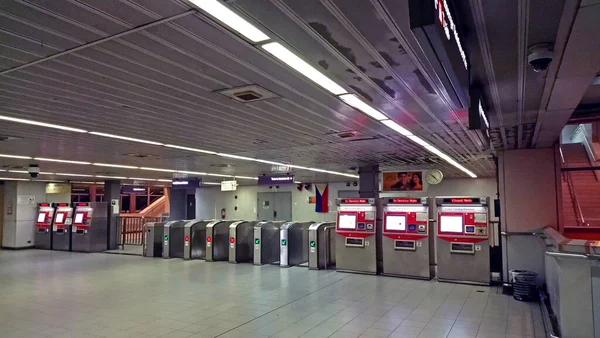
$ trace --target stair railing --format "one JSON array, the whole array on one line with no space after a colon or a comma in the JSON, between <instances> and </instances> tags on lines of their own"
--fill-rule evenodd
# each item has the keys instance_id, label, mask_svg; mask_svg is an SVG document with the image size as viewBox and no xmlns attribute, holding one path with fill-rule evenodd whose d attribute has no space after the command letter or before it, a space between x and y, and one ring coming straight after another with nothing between
<instances>
[{"instance_id":1,"label":"stair railing","mask_svg":"<svg viewBox=\"0 0 600 338\"><path fill-rule=\"evenodd\" d=\"M596 155L595 154L594 149L590 141L592 139L589 136L584 124L579 124L578 126L571 135L570 138L571 141L578 142L582 143L586 152L590 166L595 166L597 161ZM596 170L595 169L594 173L596 180L600 182L600 171Z\"/></svg>"},{"instance_id":2,"label":"stair railing","mask_svg":"<svg viewBox=\"0 0 600 338\"><path fill-rule=\"evenodd\" d=\"M567 171L562 173L563 177L563 180L566 180L572 199L576 213L576 218L580 221L582 226L586 225L585 221L580 205L571 176L571 172ZM563 153L561 148L559 148L561 158L562 166L565 167L565 161Z\"/></svg>"}]
</instances>

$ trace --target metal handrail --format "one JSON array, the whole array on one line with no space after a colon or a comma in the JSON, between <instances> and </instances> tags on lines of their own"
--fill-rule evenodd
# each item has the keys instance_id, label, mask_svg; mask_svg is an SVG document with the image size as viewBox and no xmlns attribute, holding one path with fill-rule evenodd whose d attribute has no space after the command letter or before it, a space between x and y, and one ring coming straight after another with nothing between
<instances>
[{"instance_id":1,"label":"metal handrail","mask_svg":"<svg viewBox=\"0 0 600 338\"><path fill-rule=\"evenodd\" d=\"M577 195L575 189L574 185L572 181L571 174L570 172L566 172L567 181L567 185L569 186L570 193L573 198L573 202L575 203L576 209L576 213L578 213L581 221L581 225L583 226L586 224ZM559 148L560 152L561 160L562 164L565 164L564 154L563 156L562 148ZM565 173L562 174L565 175Z\"/></svg>"}]
</instances>

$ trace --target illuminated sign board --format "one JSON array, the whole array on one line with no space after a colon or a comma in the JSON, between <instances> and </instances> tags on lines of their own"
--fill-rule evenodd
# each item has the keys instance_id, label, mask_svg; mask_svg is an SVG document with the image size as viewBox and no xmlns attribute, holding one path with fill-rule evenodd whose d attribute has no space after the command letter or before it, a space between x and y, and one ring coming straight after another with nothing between
<instances>
[{"instance_id":1,"label":"illuminated sign board","mask_svg":"<svg viewBox=\"0 0 600 338\"><path fill-rule=\"evenodd\" d=\"M370 204L370 203L369 199L341 199L341 203L344 204Z\"/></svg>"},{"instance_id":2,"label":"illuminated sign board","mask_svg":"<svg viewBox=\"0 0 600 338\"><path fill-rule=\"evenodd\" d=\"M201 179L197 178L174 178L172 181L172 188L175 189L199 188L201 185Z\"/></svg>"},{"instance_id":3,"label":"illuminated sign board","mask_svg":"<svg viewBox=\"0 0 600 338\"><path fill-rule=\"evenodd\" d=\"M444 204L481 204L481 199L479 198L444 198L443 201Z\"/></svg>"},{"instance_id":4,"label":"illuminated sign board","mask_svg":"<svg viewBox=\"0 0 600 338\"><path fill-rule=\"evenodd\" d=\"M388 199L388 201L389 204L421 204L421 200L420 199L410 198L392 198Z\"/></svg>"},{"instance_id":5,"label":"illuminated sign board","mask_svg":"<svg viewBox=\"0 0 600 338\"><path fill-rule=\"evenodd\" d=\"M470 89L470 104L468 118L469 116L469 129L475 131L480 140L482 144L489 147L490 139L490 126L486 111L484 107L483 98L483 92L480 87L473 85Z\"/></svg>"},{"instance_id":6,"label":"illuminated sign board","mask_svg":"<svg viewBox=\"0 0 600 338\"><path fill-rule=\"evenodd\" d=\"M293 184L294 182L294 175L289 175L285 174L287 175L269 175L259 176L258 179L258 184L261 185L272 185Z\"/></svg>"},{"instance_id":7,"label":"illuminated sign board","mask_svg":"<svg viewBox=\"0 0 600 338\"><path fill-rule=\"evenodd\" d=\"M123 186L122 189L122 193L125 194L145 194L147 191L148 190L144 187L134 186Z\"/></svg>"},{"instance_id":8,"label":"illuminated sign board","mask_svg":"<svg viewBox=\"0 0 600 338\"><path fill-rule=\"evenodd\" d=\"M460 22L454 13L452 6L456 3L451 3L447 0L409 0L409 7L410 29L421 47L426 57L441 81L449 97L456 107L466 109L470 106L469 92L470 76L469 77L470 63L460 29Z\"/></svg>"}]
</instances>

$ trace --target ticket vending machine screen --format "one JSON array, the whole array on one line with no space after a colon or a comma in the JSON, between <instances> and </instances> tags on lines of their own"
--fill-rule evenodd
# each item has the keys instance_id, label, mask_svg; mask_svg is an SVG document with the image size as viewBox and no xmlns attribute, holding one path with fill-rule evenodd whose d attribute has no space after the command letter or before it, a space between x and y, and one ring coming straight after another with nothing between
<instances>
[{"instance_id":1,"label":"ticket vending machine screen","mask_svg":"<svg viewBox=\"0 0 600 338\"><path fill-rule=\"evenodd\" d=\"M386 230L399 231L405 231L406 229L406 215L387 215L386 218L385 222L386 226Z\"/></svg>"},{"instance_id":2,"label":"ticket vending machine screen","mask_svg":"<svg viewBox=\"0 0 600 338\"><path fill-rule=\"evenodd\" d=\"M439 231L443 232L463 233L463 225L464 221L463 216L441 216L440 219L440 226Z\"/></svg>"},{"instance_id":3,"label":"ticket vending machine screen","mask_svg":"<svg viewBox=\"0 0 600 338\"><path fill-rule=\"evenodd\" d=\"M64 219L65 214L63 213L57 213L55 221L55 223L64 223L65 220Z\"/></svg>"},{"instance_id":4,"label":"ticket vending machine screen","mask_svg":"<svg viewBox=\"0 0 600 338\"><path fill-rule=\"evenodd\" d=\"M45 223L46 215L46 213L39 213L38 215L37 222L40 223Z\"/></svg>"},{"instance_id":5,"label":"ticket vending machine screen","mask_svg":"<svg viewBox=\"0 0 600 338\"><path fill-rule=\"evenodd\" d=\"M83 223L83 219L84 215L83 213L77 213L75 216L74 222L75 224L79 224Z\"/></svg>"},{"instance_id":6,"label":"ticket vending machine screen","mask_svg":"<svg viewBox=\"0 0 600 338\"><path fill-rule=\"evenodd\" d=\"M353 214L341 214L339 215L338 228L341 229L352 229L352 230L356 229L357 215Z\"/></svg>"}]
</instances>

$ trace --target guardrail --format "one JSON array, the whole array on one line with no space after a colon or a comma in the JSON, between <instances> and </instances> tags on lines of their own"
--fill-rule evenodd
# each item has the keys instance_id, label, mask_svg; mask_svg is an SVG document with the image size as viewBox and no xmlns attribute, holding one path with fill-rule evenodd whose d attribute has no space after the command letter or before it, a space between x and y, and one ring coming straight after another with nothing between
<instances>
[{"instance_id":1,"label":"guardrail","mask_svg":"<svg viewBox=\"0 0 600 338\"><path fill-rule=\"evenodd\" d=\"M125 245L138 245L140 246L144 244L144 224L151 222L162 222L164 218L162 217L154 217L132 216L118 216L118 223L121 231L120 242L119 244L123 250Z\"/></svg>"}]
</instances>

